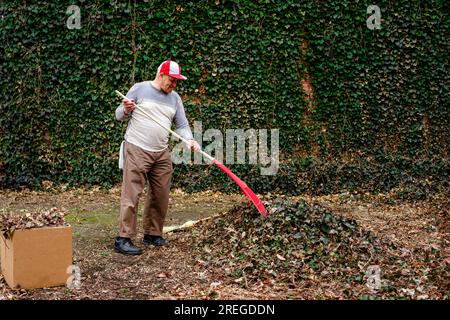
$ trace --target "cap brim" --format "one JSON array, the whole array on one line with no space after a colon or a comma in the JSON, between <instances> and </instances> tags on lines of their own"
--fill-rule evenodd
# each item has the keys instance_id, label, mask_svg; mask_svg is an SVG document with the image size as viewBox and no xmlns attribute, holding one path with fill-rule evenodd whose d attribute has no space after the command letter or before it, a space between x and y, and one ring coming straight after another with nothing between
<instances>
[{"instance_id":1,"label":"cap brim","mask_svg":"<svg viewBox=\"0 0 450 320\"><path fill-rule=\"evenodd\" d=\"M188 78L180 74L169 74L170 76L180 80L185 80Z\"/></svg>"}]
</instances>

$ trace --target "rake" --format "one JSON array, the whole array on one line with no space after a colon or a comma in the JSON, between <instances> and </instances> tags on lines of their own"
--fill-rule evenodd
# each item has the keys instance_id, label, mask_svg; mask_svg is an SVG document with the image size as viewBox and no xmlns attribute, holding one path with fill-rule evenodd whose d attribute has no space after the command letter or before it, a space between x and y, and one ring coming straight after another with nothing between
<instances>
[{"instance_id":1,"label":"rake","mask_svg":"<svg viewBox=\"0 0 450 320\"><path fill-rule=\"evenodd\" d=\"M267 211L264 205L260 199L256 195L247 185L247 184L238 177L227 167L222 163L201 149L197 151L207 158L229 176L240 188L245 195L254 205L258 211L262 216L267 216ZM135 108L137 109L150 119L179 139L187 144L189 143L188 141L170 129L166 127L156 119L149 114L139 106L140 105L135 104ZM117 90L115 90L116 94L124 99L131 100Z\"/></svg>"}]
</instances>

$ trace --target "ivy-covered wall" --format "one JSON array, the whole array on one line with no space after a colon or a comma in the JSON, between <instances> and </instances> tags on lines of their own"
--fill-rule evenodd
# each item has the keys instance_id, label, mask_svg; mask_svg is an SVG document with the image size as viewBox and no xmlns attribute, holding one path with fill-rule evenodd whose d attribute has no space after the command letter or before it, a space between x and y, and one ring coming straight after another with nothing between
<instances>
[{"instance_id":1,"label":"ivy-covered wall","mask_svg":"<svg viewBox=\"0 0 450 320\"><path fill-rule=\"evenodd\" d=\"M121 180L117 157L125 126L114 119L114 110L120 101L113 91L117 89L125 93L133 83L154 78L158 64L169 57L179 61L189 80L179 84L178 92L182 95L189 121L202 121L203 129L215 128L224 131L231 128L280 129L280 169L276 176L261 176L254 165L235 165L230 167L256 191L305 192L333 192L344 189L388 190L403 183L426 180L439 187L447 186L449 133L448 42L448 11L445 0L352 1L348 0L274 1L267 0L165 1L86 1L28 1L8 0L0 3L0 186L40 186L43 180L74 185L97 184L109 187ZM174 183L192 190L207 188L229 188L227 177L213 167L176 165ZM367 20L374 25L367 7L374 4L381 10L380 29L368 27ZM79 21L74 18L75 11L66 11L71 3L80 9ZM74 28L73 22L80 22L80 28Z\"/></svg>"}]
</instances>

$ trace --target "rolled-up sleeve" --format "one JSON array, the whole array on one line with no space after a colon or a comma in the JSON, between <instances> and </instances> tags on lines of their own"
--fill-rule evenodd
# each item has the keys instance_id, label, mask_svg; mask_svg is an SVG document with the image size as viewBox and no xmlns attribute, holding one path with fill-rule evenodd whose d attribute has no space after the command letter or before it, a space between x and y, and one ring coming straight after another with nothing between
<instances>
[{"instance_id":1,"label":"rolled-up sleeve","mask_svg":"<svg viewBox=\"0 0 450 320\"><path fill-rule=\"evenodd\" d=\"M123 121L126 117L124 113L124 108L123 104L120 104L116 109L115 113L116 119L116 120L121 121Z\"/></svg>"}]
</instances>

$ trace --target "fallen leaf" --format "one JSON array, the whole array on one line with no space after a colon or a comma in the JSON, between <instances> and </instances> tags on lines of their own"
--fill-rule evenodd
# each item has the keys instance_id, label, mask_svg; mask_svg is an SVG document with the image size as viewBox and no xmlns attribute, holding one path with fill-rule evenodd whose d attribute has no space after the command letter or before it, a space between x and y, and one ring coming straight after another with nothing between
<instances>
[{"instance_id":1,"label":"fallen leaf","mask_svg":"<svg viewBox=\"0 0 450 320\"><path fill-rule=\"evenodd\" d=\"M276 254L276 256L279 260L284 261L286 260L284 257L278 254Z\"/></svg>"}]
</instances>

